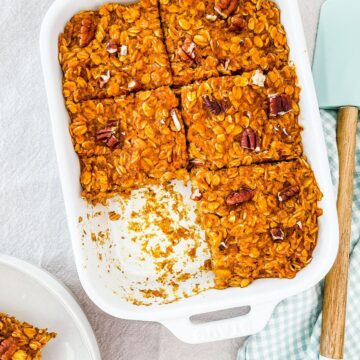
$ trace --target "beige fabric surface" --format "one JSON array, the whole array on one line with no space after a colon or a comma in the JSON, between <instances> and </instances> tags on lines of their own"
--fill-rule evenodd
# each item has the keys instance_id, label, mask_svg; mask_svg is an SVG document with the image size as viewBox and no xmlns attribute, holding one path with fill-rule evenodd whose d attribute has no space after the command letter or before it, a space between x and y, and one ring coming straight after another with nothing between
<instances>
[{"instance_id":1,"label":"beige fabric surface","mask_svg":"<svg viewBox=\"0 0 360 360\"><path fill-rule=\"evenodd\" d=\"M90 301L80 285L74 263L64 209L51 131L46 97L41 69L38 41L41 21L52 0L1 0L0 23L0 155L0 252L26 260L44 268L63 281L73 292L85 311L95 331L104 360L234 360L243 340L237 339L202 345L187 345L176 339L167 329L156 323L128 321L116 319L103 313ZM311 57L315 37L318 12L322 0L299 0Z\"/></svg>"}]
</instances>

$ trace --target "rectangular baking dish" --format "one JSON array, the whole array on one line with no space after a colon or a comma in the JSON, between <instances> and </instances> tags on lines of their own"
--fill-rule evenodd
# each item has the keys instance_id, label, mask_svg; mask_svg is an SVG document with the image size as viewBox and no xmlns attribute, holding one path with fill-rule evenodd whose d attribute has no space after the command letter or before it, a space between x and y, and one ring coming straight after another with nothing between
<instances>
[{"instance_id":1,"label":"rectangular baking dish","mask_svg":"<svg viewBox=\"0 0 360 360\"><path fill-rule=\"evenodd\" d=\"M314 171L321 190L324 195L321 205L324 213L319 222L319 232L318 243L313 255L313 261L292 280L268 279L256 281L247 288L232 288L224 290L208 290L195 296L164 305L153 304L149 306L135 305L119 298L111 287L112 281L105 282L106 267L99 266L93 261L88 261L89 253L85 254L77 219L87 206L80 196L79 171L79 162L72 145L68 129L68 115L65 108L62 93L62 75L58 60L57 39L67 21L80 10L95 9L109 0L56 0L48 11L43 21L40 36L40 49L59 170L76 265L82 285L93 302L104 311L118 318L161 322L180 339L189 343L199 343L255 334L262 329L267 323L275 307L281 300L301 292L316 284L326 275L335 259L338 247L338 225L334 193L330 172L323 132L300 15L297 0L275 0L282 12L282 22L287 32L288 42L291 49L291 60L296 64L301 89L301 116L300 120L304 127L303 137L304 151ZM241 306L250 306L250 312L243 316L199 324L192 323L190 317L197 314L233 308Z\"/></svg>"}]
</instances>

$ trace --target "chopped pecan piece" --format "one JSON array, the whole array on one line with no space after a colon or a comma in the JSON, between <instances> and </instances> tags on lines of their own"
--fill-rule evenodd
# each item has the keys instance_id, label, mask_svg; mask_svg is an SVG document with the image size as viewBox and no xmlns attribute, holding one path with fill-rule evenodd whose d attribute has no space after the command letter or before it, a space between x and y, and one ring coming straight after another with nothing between
<instances>
[{"instance_id":1,"label":"chopped pecan piece","mask_svg":"<svg viewBox=\"0 0 360 360\"><path fill-rule=\"evenodd\" d=\"M229 30L237 33L241 32L247 28L247 21L242 17L238 15L234 16L230 19L230 26Z\"/></svg>"},{"instance_id":2,"label":"chopped pecan piece","mask_svg":"<svg viewBox=\"0 0 360 360\"><path fill-rule=\"evenodd\" d=\"M128 90L131 91L138 91L142 89L142 84L136 80L131 80L128 84Z\"/></svg>"},{"instance_id":3,"label":"chopped pecan piece","mask_svg":"<svg viewBox=\"0 0 360 360\"><path fill-rule=\"evenodd\" d=\"M181 125L178 114L177 109L172 109L170 112L171 117L173 121L175 127L177 131L181 131Z\"/></svg>"},{"instance_id":4,"label":"chopped pecan piece","mask_svg":"<svg viewBox=\"0 0 360 360\"><path fill-rule=\"evenodd\" d=\"M100 75L99 85L101 89L102 88L103 88L106 83L110 80L111 74L110 76L110 72L111 71L107 70L106 74L104 74Z\"/></svg>"},{"instance_id":5,"label":"chopped pecan piece","mask_svg":"<svg viewBox=\"0 0 360 360\"><path fill-rule=\"evenodd\" d=\"M94 37L95 36L95 32L94 15L92 14L88 14L82 19L81 24L79 36L79 45L80 47L84 47L88 45Z\"/></svg>"},{"instance_id":6,"label":"chopped pecan piece","mask_svg":"<svg viewBox=\"0 0 360 360\"><path fill-rule=\"evenodd\" d=\"M241 134L234 138L235 141L239 142L242 148L258 152L260 151L260 139L256 132L252 129L253 128L247 127Z\"/></svg>"},{"instance_id":7,"label":"chopped pecan piece","mask_svg":"<svg viewBox=\"0 0 360 360\"><path fill-rule=\"evenodd\" d=\"M231 193L227 196L226 200L226 204L229 206L236 206L241 204L242 203L252 200L255 194L255 191L245 187L244 187L236 191Z\"/></svg>"},{"instance_id":8,"label":"chopped pecan piece","mask_svg":"<svg viewBox=\"0 0 360 360\"><path fill-rule=\"evenodd\" d=\"M239 0L216 0L215 3L214 9L221 17L225 19L227 18L235 11L239 4Z\"/></svg>"},{"instance_id":9,"label":"chopped pecan piece","mask_svg":"<svg viewBox=\"0 0 360 360\"><path fill-rule=\"evenodd\" d=\"M292 109L292 102L290 96L286 94L273 94L268 96L269 108L269 116L271 117L275 117L279 115L283 115L291 111Z\"/></svg>"},{"instance_id":10,"label":"chopped pecan piece","mask_svg":"<svg viewBox=\"0 0 360 360\"><path fill-rule=\"evenodd\" d=\"M223 113L223 109L220 102L215 99L211 100L209 96L208 95L204 95L202 96L203 100L204 104L205 104L210 112L215 115L219 115L222 111Z\"/></svg>"},{"instance_id":11,"label":"chopped pecan piece","mask_svg":"<svg viewBox=\"0 0 360 360\"><path fill-rule=\"evenodd\" d=\"M118 121L114 120L116 121L109 121L104 128L98 131L97 130L97 135L96 137L98 141L103 143L110 148L113 148L120 144L120 141L118 133L119 127Z\"/></svg>"},{"instance_id":12,"label":"chopped pecan piece","mask_svg":"<svg viewBox=\"0 0 360 360\"><path fill-rule=\"evenodd\" d=\"M191 199L195 201L199 201L201 200L203 196L199 189L194 189L191 195Z\"/></svg>"},{"instance_id":13,"label":"chopped pecan piece","mask_svg":"<svg viewBox=\"0 0 360 360\"><path fill-rule=\"evenodd\" d=\"M270 230L270 234L274 242L275 241L280 241L284 240L285 236L285 232L279 227L277 227Z\"/></svg>"},{"instance_id":14,"label":"chopped pecan piece","mask_svg":"<svg viewBox=\"0 0 360 360\"><path fill-rule=\"evenodd\" d=\"M3 360L11 360L13 356L17 349L17 341L15 338L11 337L9 337L1 342L0 345L0 359Z\"/></svg>"},{"instance_id":15,"label":"chopped pecan piece","mask_svg":"<svg viewBox=\"0 0 360 360\"><path fill-rule=\"evenodd\" d=\"M107 43L106 50L109 54L113 54L117 52L118 50L118 41L114 39L112 39Z\"/></svg>"},{"instance_id":16,"label":"chopped pecan piece","mask_svg":"<svg viewBox=\"0 0 360 360\"><path fill-rule=\"evenodd\" d=\"M187 60L191 60L195 62L198 62L196 50L196 45L193 41L192 37L191 36L187 36L184 41L183 44L179 50L178 53L182 60L186 61Z\"/></svg>"},{"instance_id":17,"label":"chopped pecan piece","mask_svg":"<svg viewBox=\"0 0 360 360\"><path fill-rule=\"evenodd\" d=\"M290 186L286 188L279 192L277 196L279 201L282 202L284 202L288 200L299 193L300 191L300 190L299 186L295 185L296 186Z\"/></svg>"}]
</instances>

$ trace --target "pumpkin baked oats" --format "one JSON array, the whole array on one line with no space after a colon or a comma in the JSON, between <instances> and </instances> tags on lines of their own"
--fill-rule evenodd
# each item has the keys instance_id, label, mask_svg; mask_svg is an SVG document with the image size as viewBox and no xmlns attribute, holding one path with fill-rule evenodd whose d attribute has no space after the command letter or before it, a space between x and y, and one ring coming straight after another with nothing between
<instances>
[{"instance_id":1,"label":"pumpkin baked oats","mask_svg":"<svg viewBox=\"0 0 360 360\"><path fill-rule=\"evenodd\" d=\"M224 288L230 286L247 286L254 280L260 278L293 278L299 270L306 266L311 260L313 250L316 244L318 228L317 219L323 212L318 207L318 202L322 196L310 167L304 159L301 158L293 161L240 167L214 171L208 170L204 167L193 168L191 175L193 186L193 198L198 201L198 219L206 233L207 240L210 246L212 255L212 267L215 274L216 288Z\"/></svg>"},{"instance_id":2,"label":"pumpkin baked oats","mask_svg":"<svg viewBox=\"0 0 360 360\"><path fill-rule=\"evenodd\" d=\"M196 164L203 164L210 168L236 167L247 164L296 158L302 154L301 133L302 127L298 124L300 88L296 85L297 81L295 67L286 66L279 70L274 69L266 74L258 70L237 76L214 78L182 88L181 93L182 114L187 127L188 150L190 161Z\"/></svg>"},{"instance_id":3,"label":"pumpkin baked oats","mask_svg":"<svg viewBox=\"0 0 360 360\"><path fill-rule=\"evenodd\" d=\"M187 161L186 144L184 127L178 105L178 99L167 86L151 91L143 91L123 97L113 99L91 100L78 103L71 103L69 109L71 116L70 130L75 150L79 154L81 165L81 183L84 189L83 196L87 199L94 202L102 201L115 194L150 184L165 182L175 178L186 180L188 176L186 171Z\"/></svg>"},{"instance_id":4,"label":"pumpkin baked oats","mask_svg":"<svg viewBox=\"0 0 360 360\"><path fill-rule=\"evenodd\" d=\"M84 11L77 14L66 24L64 31L59 38L59 60L64 74L63 85L63 93L66 100L77 101L118 96L134 91L152 89L162 86L172 84L172 77L169 63L164 44L158 11L157 0L141 0L137 3L132 5L108 4L101 7L96 11Z\"/></svg>"},{"instance_id":5,"label":"pumpkin baked oats","mask_svg":"<svg viewBox=\"0 0 360 360\"><path fill-rule=\"evenodd\" d=\"M20 322L14 318L0 312L0 359L5 360L41 360L41 351L51 339L55 337L56 333L50 333L45 329L39 329L25 322Z\"/></svg>"},{"instance_id":6,"label":"pumpkin baked oats","mask_svg":"<svg viewBox=\"0 0 360 360\"><path fill-rule=\"evenodd\" d=\"M275 67L280 68L287 64L289 55L289 50L284 29L280 22L280 11L273 1L259 0L159 0L166 44L174 77L174 84L179 85L188 84L195 80L200 80L221 74L227 74L260 69L267 71Z\"/></svg>"}]
</instances>

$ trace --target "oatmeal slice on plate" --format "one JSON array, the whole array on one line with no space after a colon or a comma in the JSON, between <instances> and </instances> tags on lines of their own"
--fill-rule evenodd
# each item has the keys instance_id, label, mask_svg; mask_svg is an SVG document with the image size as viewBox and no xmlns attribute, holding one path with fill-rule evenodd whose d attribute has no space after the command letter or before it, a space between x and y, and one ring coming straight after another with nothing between
<instances>
[{"instance_id":1,"label":"oatmeal slice on plate","mask_svg":"<svg viewBox=\"0 0 360 360\"><path fill-rule=\"evenodd\" d=\"M265 278L291 278L311 261L313 249L316 245L318 228L317 219L321 214L318 204L322 196L310 167L304 158L275 164L253 165L214 171L201 167L193 168L191 175L193 186L193 198L197 201L198 219L206 232L206 236L212 252L212 265L215 275L217 288L224 288L230 286L248 286L254 279Z\"/></svg>"},{"instance_id":2,"label":"oatmeal slice on plate","mask_svg":"<svg viewBox=\"0 0 360 360\"><path fill-rule=\"evenodd\" d=\"M143 91L123 97L112 99L90 100L79 103L71 103L69 110L71 117L70 131L75 149L80 158L81 166L81 183L83 187L83 196L89 200L95 202L102 201L113 194L141 187L149 184L165 182L175 178L183 180L187 179L187 160L185 131L178 105L178 100L169 87L164 87L149 91Z\"/></svg>"},{"instance_id":3,"label":"oatmeal slice on plate","mask_svg":"<svg viewBox=\"0 0 360 360\"><path fill-rule=\"evenodd\" d=\"M96 11L84 11L74 16L66 25L64 31L59 38L59 60L64 74L63 87L63 93L66 100L78 101L99 98L113 97L141 90L153 89L162 86L172 84L172 77L169 63L164 44L156 0L141 0L133 5L107 4L101 7Z\"/></svg>"},{"instance_id":4,"label":"oatmeal slice on plate","mask_svg":"<svg viewBox=\"0 0 360 360\"><path fill-rule=\"evenodd\" d=\"M55 337L56 333L50 333L45 329L39 329L25 322L20 322L14 318L0 312L0 359L29 360L33 359L40 360L41 358L41 351L51 339Z\"/></svg>"},{"instance_id":5,"label":"oatmeal slice on plate","mask_svg":"<svg viewBox=\"0 0 360 360\"><path fill-rule=\"evenodd\" d=\"M195 80L202 80L220 74L228 74L259 69L266 71L286 65L288 61L289 49L284 29L280 22L280 11L274 2L266 0L210 0L206 1L190 0L160 0L161 17L163 23L165 40L174 77L174 85L181 85L188 84Z\"/></svg>"},{"instance_id":6,"label":"oatmeal slice on plate","mask_svg":"<svg viewBox=\"0 0 360 360\"><path fill-rule=\"evenodd\" d=\"M275 69L265 74L259 70L232 77L227 77L214 78L182 88L181 92L182 114L187 128L188 150L191 164L203 164L214 169L226 167L233 167L255 163L291 159L302 155L301 135L301 127L298 122L299 110L298 106L300 89L296 84L297 80L295 68L287 66L279 70Z\"/></svg>"}]
</instances>

